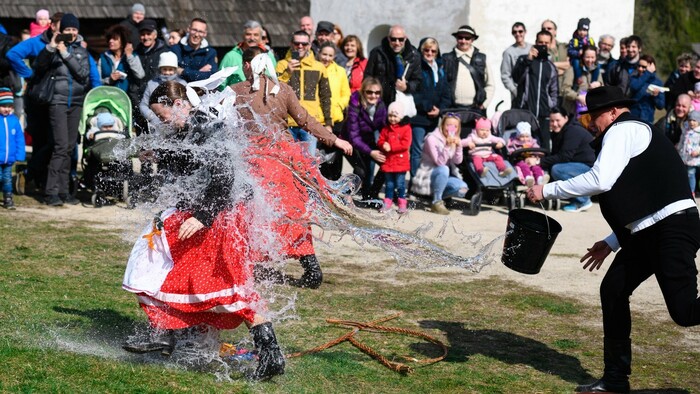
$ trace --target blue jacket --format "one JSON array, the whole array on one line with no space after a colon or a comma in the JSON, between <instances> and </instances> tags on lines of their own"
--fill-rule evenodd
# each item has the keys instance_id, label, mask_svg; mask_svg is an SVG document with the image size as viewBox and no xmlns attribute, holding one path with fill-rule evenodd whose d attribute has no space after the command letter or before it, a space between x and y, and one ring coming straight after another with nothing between
<instances>
[{"instance_id":1,"label":"blue jacket","mask_svg":"<svg viewBox=\"0 0 700 394\"><path fill-rule=\"evenodd\" d=\"M649 123L653 123L655 109L665 109L665 95L661 91L656 97L647 92L647 88L651 83L661 87L663 83L655 74L645 70L642 75L632 74L630 80L630 97L637 101L630 109L631 114L636 117Z\"/></svg>"},{"instance_id":2,"label":"blue jacket","mask_svg":"<svg viewBox=\"0 0 700 394\"><path fill-rule=\"evenodd\" d=\"M189 82L207 79L218 70L216 59L216 50L208 45L207 41L203 39L199 48L195 50L190 47L188 43L188 35L182 38L181 42L171 47L171 51L177 55L178 59L178 66L184 69L181 76L185 81ZM211 64L211 70L208 72L200 72L199 70L207 64Z\"/></svg>"},{"instance_id":3,"label":"blue jacket","mask_svg":"<svg viewBox=\"0 0 700 394\"><path fill-rule=\"evenodd\" d=\"M438 55L436 60L438 67L438 80L436 84L433 70L429 64L424 60L421 61L422 75L422 81L418 88L413 95L417 113L410 121L411 125L422 126L427 130L431 130L437 127L439 116L433 117L428 117L427 112L431 110L434 106L442 110L448 108L452 105L452 90L450 85L447 80L445 72L442 66L442 62Z\"/></svg>"},{"instance_id":4,"label":"blue jacket","mask_svg":"<svg viewBox=\"0 0 700 394\"><path fill-rule=\"evenodd\" d=\"M25 160L25 139L20 122L16 115L12 114L6 116L0 115L0 164L11 164L17 161L21 161Z\"/></svg>"},{"instance_id":5,"label":"blue jacket","mask_svg":"<svg viewBox=\"0 0 700 394\"><path fill-rule=\"evenodd\" d=\"M28 79L33 75L33 70L23 61L26 59L33 61L51 40L51 28L40 35L18 43L7 52L6 57L14 71L23 78ZM96 63L93 58L89 55L90 75L90 86L94 88L102 85Z\"/></svg>"}]
</instances>

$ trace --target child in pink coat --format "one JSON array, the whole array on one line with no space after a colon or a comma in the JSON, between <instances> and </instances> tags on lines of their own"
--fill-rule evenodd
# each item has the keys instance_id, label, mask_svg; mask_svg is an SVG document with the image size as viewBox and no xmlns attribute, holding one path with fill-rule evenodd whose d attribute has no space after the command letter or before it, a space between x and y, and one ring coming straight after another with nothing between
<instances>
[{"instance_id":1,"label":"child in pink coat","mask_svg":"<svg viewBox=\"0 0 700 394\"><path fill-rule=\"evenodd\" d=\"M471 157L475 170L481 177L485 177L488 172L488 168L483 165L484 162L494 162L501 177L505 177L511 173L511 168L507 167L502 156L494 151L494 144L496 149L502 149L506 144L504 139L491 134L491 123L487 118L482 118L476 121L476 129L466 138L461 140L461 146L469 148L469 153Z\"/></svg>"},{"instance_id":2,"label":"child in pink coat","mask_svg":"<svg viewBox=\"0 0 700 394\"><path fill-rule=\"evenodd\" d=\"M412 139L412 130L410 124L401 122L405 115L404 109L402 104L398 102L392 102L388 108L388 124L381 130L377 145L387 158L381 166L381 170L385 175L385 195L383 207L380 209L384 212L390 210L393 200L395 190L396 190L398 199L398 212L403 213L407 212L406 188L405 183L406 172L410 171L410 162L409 151Z\"/></svg>"},{"instance_id":3,"label":"child in pink coat","mask_svg":"<svg viewBox=\"0 0 700 394\"><path fill-rule=\"evenodd\" d=\"M33 37L40 35L50 27L50 15L48 10L44 9L40 9L40 10L36 12L35 21L30 23L30 36Z\"/></svg>"}]
</instances>

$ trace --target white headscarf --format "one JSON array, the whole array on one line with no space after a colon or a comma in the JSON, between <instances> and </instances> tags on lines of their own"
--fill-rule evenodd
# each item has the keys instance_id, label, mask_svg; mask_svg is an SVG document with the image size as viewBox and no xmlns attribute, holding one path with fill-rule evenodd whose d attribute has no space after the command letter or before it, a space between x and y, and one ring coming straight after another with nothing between
<instances>
[{"instance_id":1,"label":"white headscarf","mask_svg":"<svg viewBox=\"0 0 700 394\"><path fill-rule=\"evenodd\" d=\"M208 79L190 82L186 86L187 97L194 108L201 104L201 100L193 88L197 87L203 89L208 92L215 90L231 75L236 71L238 67L226 67L211 75Z\"/></svg>"},{"instance_id":2,"label":"white headscarf","mask_svg":"<svg viewBox=\"0 0 700 394\"><path fill-rule=\"evenodd\" d=\"M260 53L251 60L251 67L253 74L253 80L252 89L256 91L260 90L260 75L266 71L273 81L275 85L270 92L271 94L276 95L280 89L275 69L269 55L265 53ZM267 96L267 86L265 86L265 96Z\"/></svg>"}]
</instances>

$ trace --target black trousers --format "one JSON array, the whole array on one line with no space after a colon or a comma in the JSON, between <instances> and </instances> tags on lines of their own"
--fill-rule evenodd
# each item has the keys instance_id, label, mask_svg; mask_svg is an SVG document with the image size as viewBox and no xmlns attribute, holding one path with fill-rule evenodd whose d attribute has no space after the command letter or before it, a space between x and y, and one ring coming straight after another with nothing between
<instances>
[{"instance_id":1,"label":"black trousers","mask_svg":"<svg viewBox=\"0 0 700 394\"><path fill-rule=\"evenodd\" d=\"M25 108L27 127L27 132L32 136L32 154L28 164L30 175L34 178L36 183L44 185L46 181L48 164L50 160L52 149L51 142L51 127L49 119L49 106L37 104L30 98L26 97Z\"/></svg>"},{"instance_id":2,"label":"black trousers","mask_svg":"<svg viewBox=\"0 0 700 394\"><path fill-rule=\"evenodd\" d=\"M682 213L670 216L652 226L620 240L621 247L602 282L600 291L603 317L604 334L606 339L626 339L630 337L631 321L629 298L636 288L652 275L656 276L670 315L675 322L682 326L692 326L700 324L700 299L698 299L697 278L698 273L695 262L696 253L700 245L700 222L697 209L692 208Z\"/></svg>"},{"instance_id":3,"label":"black trousers","mask_svg":"<svg viewBox=\"0 0 700 394\"><path fill-rule=\"evenodd\" d=\"M45 195L65 194L69 194L69 174L71 166L71 155L77 141L79 124L82 106L70 106L59 104L49 106L49 117L51 125L53 149L48 168L48 173L45 191Z\"/></svg>"},{"instance_id":4,"label":"black trousers","mask_svg":"<svg viewBox=\"0 0 700 394\"><path fill-rule=\"evenodd\" d=\"M540 132L539 139L541 148L551 150L551 144L550 127L549 123L550 119L549 115L546 116L540 117L539 116L538 121L540 128Z\"/></svg>"},{"instance_id":5,"label":"black trousers","mask_svg":"<svg viewBox=\"0 0 700 394\"><path fill-rule=\"evenodd\" d=\"M373 172L373 162L375 166L380 164L375 162L370 155L363 153L354 148L352 156L346 156L346 157L353 168L353 173L357 175L362 181L361 192L363 200L373 199L377 199L382 187L384 183L384 174L381 170L375 176Z\"/></svg>"}]
</instances>

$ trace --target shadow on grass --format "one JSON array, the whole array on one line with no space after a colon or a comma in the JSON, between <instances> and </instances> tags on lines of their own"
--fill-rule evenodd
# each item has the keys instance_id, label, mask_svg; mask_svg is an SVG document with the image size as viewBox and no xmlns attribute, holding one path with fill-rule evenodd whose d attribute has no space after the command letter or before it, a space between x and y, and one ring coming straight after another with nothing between
<instances>
[{"instance_id":1,"label":"shadow on grass","mask_svg":"<svg viewBox=\"0 0 700 394\"><path fill-rule=\"evenodd\" d=\"M445 362L467 362L472 355L479 354L496 359L504 363L528 365L544 373L556 375L568 382L577 383L593 381L594 377L583 368L577 358L559 352L538 341L511 333L493 330L472 330L464 328L463 323L427 320L420 322L420 327L443 330L449 340L448 355ZM434 345L414 345L416 351L426 352L429 348L434 352Z\"/></svg>"},{"instance_id":2,"label":"shadow on grass","mask_svg":"<svg viewBox=\"0 0 700 394\"><path fill-rule=\"evenodd\" d=\"M128 336L133 334L135 329L141 327L145 328L147 323L138 321L114 310L104 308L83 310L54 306L53 311L60 313L84 317L90 319L92 324L91 333L94 338L99 338L111 343L120 343L125 340Z\"/></svg>"}]
</instances>

